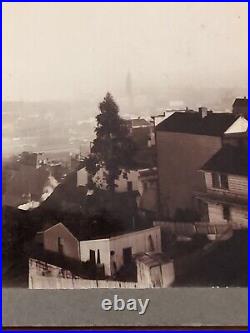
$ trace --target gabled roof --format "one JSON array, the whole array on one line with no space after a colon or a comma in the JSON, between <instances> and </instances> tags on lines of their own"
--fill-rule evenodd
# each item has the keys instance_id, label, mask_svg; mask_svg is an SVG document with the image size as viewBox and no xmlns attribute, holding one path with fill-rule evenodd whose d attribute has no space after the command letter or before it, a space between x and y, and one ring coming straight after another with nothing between
<instances>
[{"instance_id":1,"label":"gabled roof","mask_svg":"<svg viewBox=\"0 0 250 333\"><path fill-rule=\"evenodd\" d=\"M236 98L233 104L233 107L248 107L248 98Z\"/></svg>"},{"instance_id":2,"label":"gabled roof","mask_svg":"<svg viewBox=\"0 0 250 333\"><path fill-rule=\"evenodd\" d=\"M127 123L132 127L141 127L150 126L151 124L151 123L142 118L137 118L133 119L127 120Z\"/></svg>"},{"instance_id":3,"label":"gabled roof","mask_svg":"<svg viewBox=\"0 0 250 333\"><path fill-rule=\"evenodd\" d=\"M206 171L211 171L229 174L244 176L248 176L248 155L246 147L236 147L228 144L222 147L216 154L212 156L212 158L205 163L206 164L200 169Z\"/></svg>"},{"instance_id":4,"label":"gabled roof","mask_svg":"<svg viewBox=\"0 0 250 333\"><path fill-rule=\"evenodd\" d=\"M210 113L205 117L202 118L201 114L197 112L193 113L185 112L187 113L180 112L176 112L168 118L161 122L156 128L157 131L165 131L182 133L186 133L202 135L213 136L223 136L224 132L233 124L237 117L231 113Z\"/></svg>"}]
</instances>

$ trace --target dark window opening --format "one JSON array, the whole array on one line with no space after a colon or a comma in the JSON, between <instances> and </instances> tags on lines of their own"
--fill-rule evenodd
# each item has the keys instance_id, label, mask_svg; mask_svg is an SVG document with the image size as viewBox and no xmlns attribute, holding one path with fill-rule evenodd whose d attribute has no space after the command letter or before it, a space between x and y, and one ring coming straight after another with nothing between
<instances>
[{"instance_id":1,"label":"dark window opening","mask_svg":"<svg viewBox=\"0 0 250 333\"><path fill-rule=\"evenodd\" d=\"M150 234L148 238L149 242L149 251L153 251L152 252L155 250L154 245L154 243L151 235Z\"/></svg>"},{"instance_id":2,"label":"dark window opening","mask_svg":"<svg viewBox=\"0 0 250 333\"><path fill-rule=\"evenodd\" d=\"M128 181L127 184L127 189L128 191L132 191L133 190L133 186L131 181Z\"/></svg>"},{"instance_id":3,"label":"dark window opening","mask_svg":"<svg viewBox=\"0 0 250 333\"><path fill-rule=\"evenodd\" d=\"M97 264L100 264L101 263L100 258L100 251L98 248L97 253Z\"/></svg>"},{"instance_id":4,"label":"dark window opening","mask_svg":"<svg viewBox=\"0 0 250 333\"><path fill-rule=\"evenodd\" d=\"M223 218L226 220L230 220L230 207L226 205L224 205L223 208Z\"/></svg>"},{"instance_id":5,"label":"dark window opening","mask_svg":"<svg viewBox=\"0 0 250 333\"><path fill-rule=\"evenodd\" d=\"M116 262L113 262L113 266L115 274L117 271L117 267Z\"/></svg>"},{"instance_id":6,"label":"dark window opening","mask_svg":"<svg viewBox=\"0 0 250 333\"><path fill-rule=\"evenodd\" d=\"M125 265L131 263L132 259L132 248L130 247L128 248L124 248L123 251L123 261Z\"/></svg>"},{"instance_id":7,"label":"dark window opening","mask_svg":"<svg viewBox=\"0 0 250 333\"><path fill-rule=\"evenodd\" d=\"M225 174L221 174L221 188L226 189L228 189L228 176Z\"/></svg>"},{"instance_id":8,"label":"dark window opening","mask_svg":"<svg viewBox=\"0 0 250 333\"><path fill-rule=\"evenodd\" d=\"M94 265L96 264L95 251L94 250L90 250L89 254L90 252L90 263Z\"/></svg>"},{"instance_id":9,"label":"dark window opening","mask_svg":"<svg viewBox=\"0 0 250 333\"><path fill-rule=\"evenodd\" d=\"M60 237L59 236L57 240L58 242L58 250L59 254L63 254L63 239Z\"/></svg>"},{"instance_id":10,"label":"dark window opening","mask_svg":"<svg viewBox=\"0 0 250 333\"><path fill-rule=\"evenodd\" d=\"M218 173L212 173L212 186L215 188L220 188L220 184L219 175Z\"/></svg>"}]
</instances>

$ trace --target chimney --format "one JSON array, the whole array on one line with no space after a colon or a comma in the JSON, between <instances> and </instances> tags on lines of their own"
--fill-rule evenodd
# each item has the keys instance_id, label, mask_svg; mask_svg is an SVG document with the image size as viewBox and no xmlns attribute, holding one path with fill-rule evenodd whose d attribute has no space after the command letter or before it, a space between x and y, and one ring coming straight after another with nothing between
<instances>
[{"instance_id":1,"label":"chimney","mask_svg":"<svg viewBox=\"0 0 250 333\"><path fill-rule=\"evenodd\" d=\"M204 118L207 116L208 112L208 111L207 107L199 107L198 111L199 109L199 113L203 119Z\"/></svg>"}]
</instances>

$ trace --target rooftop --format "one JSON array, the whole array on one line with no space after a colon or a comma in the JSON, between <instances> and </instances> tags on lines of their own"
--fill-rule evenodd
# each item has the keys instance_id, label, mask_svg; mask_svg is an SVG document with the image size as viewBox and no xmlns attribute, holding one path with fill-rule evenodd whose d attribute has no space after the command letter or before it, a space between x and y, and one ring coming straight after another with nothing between
<instances>
[{"instance_id":1,"label":"rooftop","mask_svg":"<svg viewBox=\"0 0 250 333\"><path fill-rule=\"evenodd\" d=\"M233 107L248 107L248 98L244 97L245 98L236 98L233 104Z\"/></svg>"},{"instance_id":2,"label":"rooftop","mask_svg":"<svg viewBox=\"0 0 250 333\"><path fill-rule=\"evenodd\" d=\"M191 113L191 112L176 112L166 119L161 122L156 128L157 131L165 131L182 133L186 133L202 135L213 136L223 136L224 132L233 124L237 117L231 113L209 113L204 117L198 112Z\"/></svg>"},{"instance_id":3,"label":"rooftop","mask_svg":"<svg viewBox=\"0 0 250 333\"><path fill-rule=\"evenodd\" d=\"M86 239L86 235L83 236L82 229L85 226L81 225L81 222L67 223L62 223L60 222L53 225L47 225L42 228L37 234L42 233L59 224L61 224L69 230L72 234L74 236L80 241L88 241L100 239L106 239L116 237L120 237L128 235L134 233L148 231L152 229L159 229L159 227L157 226L149 228L140 228L130 229L123 231L117 231L109 232L111 231L104 233L96 234Z\"/></svg>"},{"instance_id":4,"label":"rooftop","mask_svg":"<svg viewBox=\"0 0 250 333\"><path fill-rule=\"evenodd\" d=\"M213 155L211 159L205 163L201 170L218 172L243 176L248 176L248 155L246 147L237 147L227 144L220 149L215 155Z\"/></svg>"},{"instance_id":5,"label":"rooftop","mask_svg":"<svg viewBox=\"0 0 250 333\"><path fill-rule=\"evenodd\" d=\"M146 120L142 118L137 118L133 119L127 120L127 123L132 127L140 127L151 126L151 123Z\"/></svg>"}]
</instances>

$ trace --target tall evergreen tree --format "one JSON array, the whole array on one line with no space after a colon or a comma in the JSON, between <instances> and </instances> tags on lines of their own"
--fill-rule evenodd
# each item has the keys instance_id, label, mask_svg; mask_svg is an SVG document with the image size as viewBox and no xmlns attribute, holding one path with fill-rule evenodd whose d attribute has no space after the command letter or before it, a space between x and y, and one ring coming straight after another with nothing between
<instances>
[{"instance_id":1,"label":"tall evergreen tree","mask_svg":"<svg viewBox=\"0 0 250 333\"><path fill-rule=\"evenodd\" d=\"M103 100L99 105L100 113L96 116L97 124L95 129L96 137L93 142L90 156L86 158L86 161L91 170L89 170L91 174L95 173L97 169L102 167L106 169L105 178L107 187L111 192L115 192L115 180L118 179L123 169L128 170L132 167L134 162L133 159L135 151L135 146L132 140L129 136L129 131L125 121L119 115L119 107L115 102L111 94L107 93ZM90 158L92 162L90 164Z\"/></svg>"}]
</instances>

